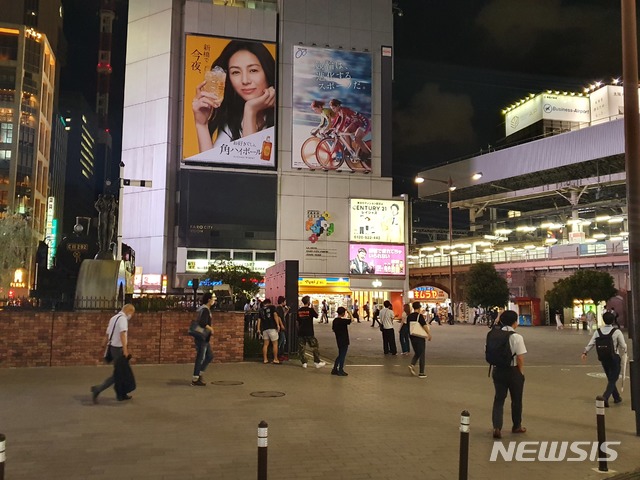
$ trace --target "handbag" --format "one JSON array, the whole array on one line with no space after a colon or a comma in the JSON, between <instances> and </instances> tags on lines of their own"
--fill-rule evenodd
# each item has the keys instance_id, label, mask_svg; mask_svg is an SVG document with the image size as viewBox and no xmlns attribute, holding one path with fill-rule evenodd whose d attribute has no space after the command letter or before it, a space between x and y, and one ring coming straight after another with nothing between
<instances>
[{"instance_id":1,"label":"handbag","mask_svg":"<svg viewBox=\"0 0 640 480\"><path fill-rule=\"evenodd\" d=\"M110 364L113 360L113 356L110 350L111 343L115 328L119 319L119 316L114 323L111 334L108 341L103 357L105 362Z\"/></svg>"},{"instance_id":2,"label":"handbag","mask_svg":"<svg viewBox=\"0 0 640 480\"><path fill-rule=\"evenodd\" d=\"M410 322L410 335L422 338L427 338L427 333L419 322L418 320Z\"/></svg>"}]
</instances>

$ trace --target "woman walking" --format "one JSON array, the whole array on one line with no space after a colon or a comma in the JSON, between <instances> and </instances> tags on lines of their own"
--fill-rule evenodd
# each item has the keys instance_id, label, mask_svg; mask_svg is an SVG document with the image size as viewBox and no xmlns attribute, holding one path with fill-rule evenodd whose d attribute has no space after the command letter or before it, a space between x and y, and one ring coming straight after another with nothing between
<instances>
[{"instance_id":1,"label":"woman walking","mask_svg":"<svg viewBox=\"0 0 640 480\"><path fill-rule=\"evenodd\" d=\"M409 369L412 375L417 376L420 378L426 378L425 369L425 355L426 345L424 337L411 334L410 337L411 344L414 350L414 354ZM418 322L425 332L427 341L431 341L431 335L429 326L424 317L420 312L421 306L420 302L417 301L412 304L414 310L407 318L407 324L409 325L409 329L411 332L411 322ZM419 373L416 373L415 366L419 359Z\"/></svg>"}]
</instances>

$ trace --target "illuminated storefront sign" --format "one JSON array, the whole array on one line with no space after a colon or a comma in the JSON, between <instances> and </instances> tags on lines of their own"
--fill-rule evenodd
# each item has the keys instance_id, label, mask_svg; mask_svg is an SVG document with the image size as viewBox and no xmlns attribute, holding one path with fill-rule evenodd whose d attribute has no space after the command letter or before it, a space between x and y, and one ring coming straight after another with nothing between
<instances>
[{"instance_id":1,"label":"illuminated storefront sign","mask_svg":"<svg viewBox=\"0 0 640 480\"><path fill-rule=\"evenodd\" d=\"M342 277L340 278L310 278L300 277L298 281L299 287L350 287L350 282L349 278Z\"/></svg>"},{"instance_id":2,"label":"illuminated storefront sign","mask_svg":"<svg viewBox=\"0 0 640 480\"><path fill-rule=\"evenodd\" d=\"M349 244L349 270L351 275L405 275L405 245L357 244Z\"/></svg>"},{"instance_id":3,"label":"illuminated storefront sign","mask_svg":"<svg viewBox=\"0 0 640 480\"><path fill-rule=\"evenodd\" d=\"M217 260L205 259L193 259L189 260L186 260L186 272L206 273L210 266L214 264ZM266 269L274 265L275 261L253 261L231 260L234 265L247 267L251 270L262 274L266 273Z\"/></svg>"},{"instance_id":4,"label":"illuminated storefront sign","mask_svg":"<svg viewBox=\"0 0 640 480\"><path fill-rule=\"evenodd\" d=\"M404 228L404 202L399 200L353 199L350 199L350 227L349 240L355 242L372 242L405 244Z\"/></svg>"},{"instance_id":5,"label":"illuminated storefront sign","mask_svg":"<svg viewBox=\"0 0 640 480\"><path fill-rule=\"evenodd\" d=\"M438 288L434 287L418 287L414 289L409 291L408 294L409 298L413 300L424 301L432 303L442 303L447 299L447 294L442 290Z\"/></svg>"},{"instance_id":6,"label":"illuminated storefront sign","mask_svg":"<svg viewBox=\"0 0 640 480\"><path fill-rule=\"evenodd\" d=\"M48 246L47 267L49 269L53 268L53 264L56 250L55 243L57 231L57 220L52 217L54 217L55 197L48 197L47 204L46 224L45 235L45 242Z\"/></svg>"}]
</instances>

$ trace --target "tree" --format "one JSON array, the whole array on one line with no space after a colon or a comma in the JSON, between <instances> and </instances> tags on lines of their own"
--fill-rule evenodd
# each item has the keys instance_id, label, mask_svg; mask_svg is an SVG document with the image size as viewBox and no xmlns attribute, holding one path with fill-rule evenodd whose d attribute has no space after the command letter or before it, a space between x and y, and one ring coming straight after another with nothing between
<instances>
[{"instance_id":1,"label":"tree","mask_svg":"<svg viewBox=\"0 0 640 480\"><path fill-rule=\"evenodd\" d=\"M584 269L586 270L579 270L570 276L555 282L553 288L546 294L546 298L550 305L564 307L572 307L574 300L580 300L583 305L588 301L592 301L596 304L607 300L615 295L617 291L614 285L614 279L609 273L602 271Z\"/></svg>"},{"instance_id":2,"label":"tree","mask_svg":"<svg viewBox=\"0 0 640 480\"><path fill-rule=\"evenodd\" d=\"M35 249L37 242L36 236L28 221L23 215L6 215L0 219L0 288L4 288L8 287L13 278L13 274L16 269L22 267L27 268ZM29 283L29 278L24 280Z\"/></svg>"},{"instance_id":3,"label":"tree","mask_svg":"<svg viewBox=\"0 0 640 480\"><path fill-rule=\"evenodd\" d=\"M262 275L245 266L238 265L229 260L221 259L217 259L209 268L207 272L207 279L214 281L219 281L230 286L232 294L237 297L243 295L248 298L255 296L259 291L259 284L265 279Z\"/></svg>"},{"instance_id":4,"label":"tree","mask_svg":"<svg viewBox=\"0 0 640 480\"><path fill-rule=\"evenodd\" d=\"M465 302L470 306L488 309L495 307L502 307L506 305L509 299L509 291L506 279L499 275L493 264L489 263L480 262L472 265L466 277L464 286L465 298Z\"/></svg>"}]
</instances>

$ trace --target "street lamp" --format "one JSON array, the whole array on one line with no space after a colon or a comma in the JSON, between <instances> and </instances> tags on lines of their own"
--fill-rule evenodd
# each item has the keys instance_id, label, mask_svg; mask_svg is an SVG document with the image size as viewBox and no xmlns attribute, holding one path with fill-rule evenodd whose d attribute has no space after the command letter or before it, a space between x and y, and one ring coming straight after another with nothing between
<instances>
[{"instance_id":1,"label":"street lamp","mask_svg":"<svg viewBox=\"0 0 640 480\"><path fill-rule=\"evenodd\" d=\"M433 181L447 185L448 197L448 230L449 247L448 251L449 255L449 296L451 308L452 321L455 319L453 278L453 270L452 247L453 234L452 213L452 192L456 190L456 186L451 177L449 177L447 181L433 178L429 178L430 181ZM417 176L415 179L415 183L420 184L424 182L425 178L421 176ZM479 179L482 175L482 174L480 173Z\"/></svg>"}]
</instances>

